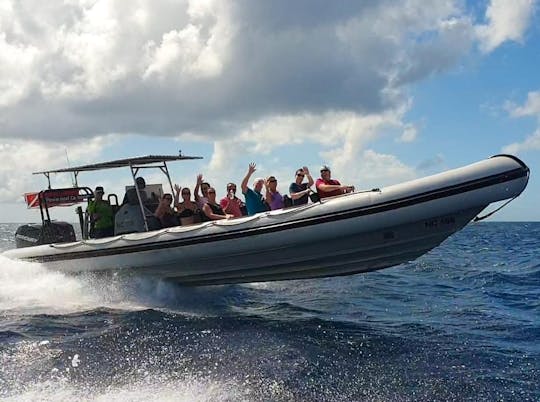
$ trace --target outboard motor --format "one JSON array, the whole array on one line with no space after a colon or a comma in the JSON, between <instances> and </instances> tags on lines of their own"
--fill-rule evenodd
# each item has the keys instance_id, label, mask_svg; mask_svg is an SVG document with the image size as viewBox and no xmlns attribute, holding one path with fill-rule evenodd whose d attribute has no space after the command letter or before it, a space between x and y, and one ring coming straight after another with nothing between
<instances>
[{"instance_id":1,"label":"outboard motor","mask_svg":"<svg viewBox=\"0 0 540 402\"><path fill-rule=\"evenodd\" d=\"M58 221L51 222L46 220L43 224L27 224L19 227L15 233L16 247L18 248L34 246L45 244L75 242L76 238L74 229L72 225L66 222Z\"/></svg>"}]
</instances>

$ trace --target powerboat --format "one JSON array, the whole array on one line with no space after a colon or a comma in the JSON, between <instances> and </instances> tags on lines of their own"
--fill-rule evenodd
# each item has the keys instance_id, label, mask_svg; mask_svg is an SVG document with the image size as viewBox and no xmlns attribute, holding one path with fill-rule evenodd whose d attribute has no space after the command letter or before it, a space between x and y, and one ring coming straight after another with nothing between
<instances>
[{"instance_id":1,"label":"powerboat","mask_svg":"<svg viewBox=\"0 0 540 402\"><path fill-rule=\"evenodd\" d=\"M83 226L83 239L78 241L67 235L58 241L44 240L48 243L5 251L3 255L12 259L40 262L48 268L68 273L115 271L138 275L147 275L192 286L315 278L357 274L382 269L411 261L428 252L471 221L491 203L505 200L510 201L519 196L527 186L530 170L520 159L511 155L497 155L470 165L384 188L357 192L324 199L306 205L265 212L250 216L154 230L150 225L139 193L139 229L133 233L117 233L112 238L88 239ZM167 161L196 157L148 156L41 173L74 172L130 166L134 181L139 168L150 165L159 167L171 183L166 166ZM84 201L92 198L92 190L84 188L71 201ZM48 213L42 213L44 227L51 223ZM47 203L46 194L40 197Z\"/></svg>"}]
</instances>

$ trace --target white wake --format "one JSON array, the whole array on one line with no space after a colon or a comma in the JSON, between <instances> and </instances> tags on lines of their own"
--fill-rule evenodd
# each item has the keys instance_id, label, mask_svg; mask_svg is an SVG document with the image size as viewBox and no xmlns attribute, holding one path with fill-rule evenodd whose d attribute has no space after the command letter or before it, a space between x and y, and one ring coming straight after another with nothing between
<instances>
[{"instance_id":1,"label":"white wake","mask_svg":"<svg viewBox=\"0 0 540 402\"><path fill-rule=\"evenodd\" d=\"M126 310L136 310L148 308L182 309L186 306L189 310L194 290L182 288L173 284L156 279L145 277L124 277L112 274L108 275L85 275L73 276L49 270L39 263L16 261L0 256L0 310L5 314L67 314L80 311L92 310L98 308L108 308Z\"/></svg>"}]
</instances>

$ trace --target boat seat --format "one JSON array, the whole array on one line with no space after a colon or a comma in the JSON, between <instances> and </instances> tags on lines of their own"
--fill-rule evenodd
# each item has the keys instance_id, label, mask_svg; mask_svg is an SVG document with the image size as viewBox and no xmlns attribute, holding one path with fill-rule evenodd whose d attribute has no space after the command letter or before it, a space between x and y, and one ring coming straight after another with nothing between
<instances>
[{"instance_id":1,"label":"boat seat","mask_svg":"<svg viewBox=\"0 0 540 402\"><path fill-rule=\"evenodd\" d=\"M146 232L143 215L141 212L140 206L137 202L135 205L128 203L121 206L115 216L114 223L115 221L115 235L137 232ZM158 219L154 216L152 212L145 207L144 212L149 230L156 230L161 229L161 225Z\"/></svg>"},{"instance_id":2,"label":"boat seat","mask_svg":"<svg viewBox=\"0 0 540 402\"><path fill-rule=\"evenodd\" d=\"M107 198L107 200L113 211L113 215L115 215L118 211L120 207L120 206L118 203L118 196L114 193L110 193Z\"/></svg>"},{"instance_id":3,"label":"boat seat","mask_svg":"<svg viewBox=\"0 0 540 402\"><path fill-rule=\"evenodd\" d=\"M126 204L131 205L139 205L139 201L136 190L133 188L131 188L126 191L122 205ZM147 201L147 196L146 194L143 190L139 192L143 203L144 205Z\"/></svg>"}]
</instances>

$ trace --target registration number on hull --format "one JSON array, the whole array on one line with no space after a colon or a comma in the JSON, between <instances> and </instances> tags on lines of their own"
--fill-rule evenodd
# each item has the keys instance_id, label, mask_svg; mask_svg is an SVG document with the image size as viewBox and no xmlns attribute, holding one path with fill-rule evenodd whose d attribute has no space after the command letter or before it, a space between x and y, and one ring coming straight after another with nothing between
<instances>
[{"instance_id":1,"label":"registration number on hull","mask_svg":"<svg viewBox=\"0 0 540 402\"><path fill-rule=\"evenodd\" d=\"M454 216L444 216L446 217L435 218L424 221L424 228L430 228L428 229L442 227L440 226L454 225L456 221Z\"/></svg>"}]
</instances>

